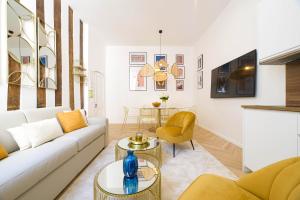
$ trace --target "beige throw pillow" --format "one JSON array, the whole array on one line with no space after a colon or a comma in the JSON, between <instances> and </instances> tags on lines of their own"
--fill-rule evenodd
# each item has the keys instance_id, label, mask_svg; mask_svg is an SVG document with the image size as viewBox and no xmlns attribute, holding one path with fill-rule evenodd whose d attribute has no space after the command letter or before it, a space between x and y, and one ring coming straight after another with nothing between
<instances>
[{"instance_id":1,"label":"beige throw pillow","mask_svg":"<svg viewBox=\"0 0 300 200\"><path fill-rule=\"evenodd\" d=\"M28 138L32 146L32 147L36 147L40 145L50 141L58 137L63 136L63 132L61 127L56 118L51 118L53 119L49 119L31 123L25 124L23 124L28 134Z\"/></svg>"}]
</instances>

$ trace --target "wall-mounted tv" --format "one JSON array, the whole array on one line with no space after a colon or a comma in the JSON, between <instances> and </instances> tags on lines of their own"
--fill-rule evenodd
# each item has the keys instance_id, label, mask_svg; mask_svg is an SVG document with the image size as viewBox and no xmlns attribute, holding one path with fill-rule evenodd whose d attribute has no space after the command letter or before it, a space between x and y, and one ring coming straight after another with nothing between
<instances>
[{"instance_id":1,"label":"wall-mounted tv","mask_svg":"<svg viewBox=\"0 0 300 200\"><path fill-rule=\"evenodd\" d=\"M256 79L257 57L257 52L258 51L254 50L250 52L223 65L213 70L212 69L211 84L211 98L226 98L247 97L255 97L256 87Z\"/></svg>"}]
</instances>

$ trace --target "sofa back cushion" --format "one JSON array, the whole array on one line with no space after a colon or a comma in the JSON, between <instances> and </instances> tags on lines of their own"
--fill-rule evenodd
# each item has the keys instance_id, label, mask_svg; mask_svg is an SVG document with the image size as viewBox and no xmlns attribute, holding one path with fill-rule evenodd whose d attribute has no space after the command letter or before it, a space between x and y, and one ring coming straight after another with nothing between
<instances>
[{"instance_id":1,"label":"sofa back cushion","mask_svg":"<svg viewBox=\"0 0 300 200\"><path fill-rule=\"evenodd\" d=\"M25 110L23 111L25 115L28 122L28 123L35 122L47 119L55 118L57 113L60 112L61 112L66 109L62 107L51 107L47 108L41 108L37 109Z\"/></svg>"},{"instance_id":2,"label":"sofa back cushion","mask_svg":"<svg viewBox=\"0 0 300 200\"><path fill-rule=\"evenodd\" d=\"M2 130L6 130L6 129L22 125L22 124L27 122L26 118L23 112L21 111L8 111L4 112L0 112L0 129Z\"/></svg>"},{"instance_id":3,"label":"sofa back cushion","mask_svg":"<svg viewBox=\"0 0 300 200\"><path fill-rule=\"evenodd\" d=\"M16 151L20 149L19 148L16 142L12 136L11 133L6 130L0 130L0 144L2 144L4 148L5 148L8 153L11 153Z\"/></svg>"},{"instance_id":4,"label":"sofa back cushion","mask_svg":"<svg viewBox=\"0 0 300 200\"><path fill-rule=\"evenodd\" d=\"M10 153L11 153L18 150L19 148L17 144L9 132L5 130L14 127L21 126L22 124L27 122L26 118L23 112L21 111L6 111L4 112L0 112L0 142L9 154Z\"/></svg>"},{"instance_id":5,"label":"sofa back cushion","mask_svg":"<svg viewBox=\"0 0 300 200\"><path fill-rule=\"evenodd\" d=\"M63 112L57 113L57 118L65 133L68 133L73 131L79 129L86 127L87 125L80 111L78 110L70 112Z\"/></svg>"}]
</instances>

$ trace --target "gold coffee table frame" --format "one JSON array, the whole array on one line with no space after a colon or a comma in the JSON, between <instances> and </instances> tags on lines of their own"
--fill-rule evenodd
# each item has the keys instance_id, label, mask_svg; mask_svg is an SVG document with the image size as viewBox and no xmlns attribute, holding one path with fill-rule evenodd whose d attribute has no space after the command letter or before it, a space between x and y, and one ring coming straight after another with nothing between
<instances>
[{"instance_id":1,"label":"gold coffee table frame","mask_svg":"<svg viewBox=\"0 0 300 200\"><path fill-rule=\"evenodd\" d=\"M134 194L115 194L108 192L100 186L98 178L103 169L104 169L111 166L110 165L114 164L118 162L123 162L121 161L116 161L107 165L97 173L94 179L94 200L120 200L118 199L124 200L122 199L129 200L142 200L140 199L147 200L161 200L161 174L159 168L154 168L152 169L156 172L155 177L155 181L145 189ZM151 164L155 165L152 163L151 163Z\"/></svg>"},{"instance_id":2,"label":"gold coffee table frame","mask_svg":"<svg viewBox=\"0 0 300 200\"><path fill-rule=\"evenodd\" d=\"M141 158L147 160L151 162L158 168L161 166L162 162L161 149L161 145L159 141L154 137L149 137L149 141L150 145L144 148L136 149L131 148L128 146L129 142L128 140L129 136L118 141L116 145L115 146L115 160L121 160L125 157L127 156L127 151L130 150L134 151L135 155L139 158ZM120 145L121 142L124 142L123 145ZM126 145L126 141L127 139L128 143Z\"/></svg>"}]
</instances>

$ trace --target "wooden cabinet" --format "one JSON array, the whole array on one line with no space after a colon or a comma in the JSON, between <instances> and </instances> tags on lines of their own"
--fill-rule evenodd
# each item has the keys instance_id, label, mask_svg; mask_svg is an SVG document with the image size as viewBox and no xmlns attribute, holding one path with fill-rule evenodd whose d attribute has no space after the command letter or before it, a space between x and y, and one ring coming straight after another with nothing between
<instances>
[{"instance_id":1,"label":"wooden cabinet","mask_svg":"<svg viewBox=\"0 0 300 200\"><path fill-rule=\"evenodd\" d=\"M243 129L243 166L250 170L254 171L273 163L290 157L294 157L299 155L298 149L300 138L299 136L300 132L300 114L296 112L292 112L269 110L248 109L244 109Z\"/></svg>"}]
</instances>

